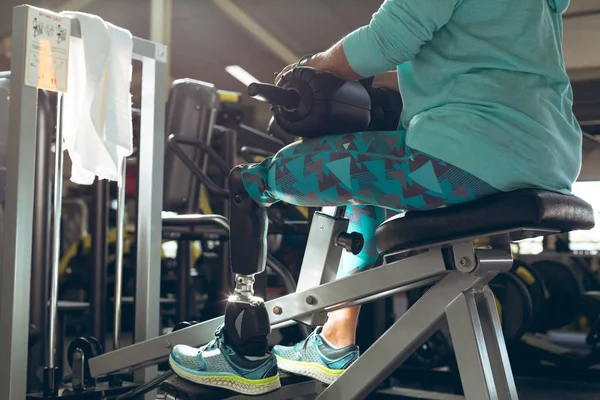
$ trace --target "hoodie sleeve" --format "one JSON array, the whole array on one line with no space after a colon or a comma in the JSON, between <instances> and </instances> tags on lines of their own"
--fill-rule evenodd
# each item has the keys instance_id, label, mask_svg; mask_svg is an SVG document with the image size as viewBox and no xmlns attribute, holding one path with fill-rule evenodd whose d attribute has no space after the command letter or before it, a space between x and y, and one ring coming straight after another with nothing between
<instances>
[{"instance_id":1,"label":"hoodie sleeve","mask_svg":"<svg viewBox=\"0 0 600 400\"><path fill-rule=\"evenodd\" d=\"M566 12L570 5L570 0L547 0L549 5L552 10L560 14L564 14Z\"/></svg>"},{"instance_id":2,"label":"hoodie sleeve","mask_svg":"<svg viewBox=\"0 0 600 400\"><path fill-rule=\"evenodd\" d=\"M432 38L435 32L446 24L462 0L385 0L381 7L373 16L369 24L358 29L346 36L343 41L344 51L350 65L356 73L364 77L369 77L388 71L405 62L409 61L419 52L420 48Z\"/></svg>"}]
</instances>

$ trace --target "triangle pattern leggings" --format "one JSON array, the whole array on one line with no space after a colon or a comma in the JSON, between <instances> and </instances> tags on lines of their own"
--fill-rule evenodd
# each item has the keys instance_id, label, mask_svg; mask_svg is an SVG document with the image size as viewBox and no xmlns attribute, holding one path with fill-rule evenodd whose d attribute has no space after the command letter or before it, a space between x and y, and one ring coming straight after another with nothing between
<instances>
[{"instance_id":1,"label":"triangle pattern leggings","mask_svg":"<svg viewBox=\"0 0 600 400\"><path fill-rule=\"evenodd\" d=\"M252 198L261 205L268 206L278 201L300 206L314 207L327 206L347 206L346 215L350 221L349 232L359 232L364 236L365 242L362 252L356 255L344 251L338 273L338 279L374 265L378 255L374 239L375 230L386 218L386 210L397 211L428 210L470 201L497 193L499 190L467 172L446 162L406 146L404 131L385 131L348 134L301 140L288 145L272 157L268 157L259 163L246 166L242 172L244 186Z\"/></svg>"}]
</instances>

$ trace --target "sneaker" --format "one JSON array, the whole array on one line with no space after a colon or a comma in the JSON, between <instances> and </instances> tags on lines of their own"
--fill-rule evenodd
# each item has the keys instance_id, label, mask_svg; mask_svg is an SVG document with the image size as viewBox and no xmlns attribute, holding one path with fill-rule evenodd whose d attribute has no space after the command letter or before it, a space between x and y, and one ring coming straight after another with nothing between
<instances>
[{"instance_id":1,"label":"sneaker","mask_svg":"<svg viewBox=\"0 0 600 400\"><path fill-rule=\"evenodd\" d=\"M300 375L312 378L326 384L332 384L359 356L359 349L357 345L352 345L341 348L336 348L327 343L321 335L322 328L320 327L315 330L304 340L291 347L281 346L275 346L272 351L277 358L278 365L280 369L289 373Z\"/></svg>"},{"instance_id":2,"label":"sneaker","mask_svg":"<svg viewBox=\"0 0 600 400\"><path fill-rule=\"evenodd\" d=\"M243 394L253 396L264 394L275 390L281 387L276 358L271 352L262 357L246 357L236 353L224 340L222 325L215 333L215 338L205 346L198 348L182 345L177 345L172 349L169 360L171 368L180 377L188 381L202 385L223 388Z\"/></svg>"}]
</instances>

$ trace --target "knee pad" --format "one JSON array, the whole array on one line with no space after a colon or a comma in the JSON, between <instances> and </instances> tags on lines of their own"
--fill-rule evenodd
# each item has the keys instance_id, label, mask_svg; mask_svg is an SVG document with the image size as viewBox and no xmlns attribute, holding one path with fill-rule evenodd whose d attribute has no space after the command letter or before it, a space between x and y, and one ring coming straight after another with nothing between
<instances>
[{"instance_id":1,"label":"knee pad","mask_svg":"<svg viewBox=\"0 0 600 400\"><path fill-rule=\"evenodd\" d=\"M225 320L224 331L226 343L242 355L259 357L264 356L268 349L268 336L270 332L270 325L268 313L263 302L250 302L229 301L227 305L225 313Z\"/></svg>"}]
</instances>

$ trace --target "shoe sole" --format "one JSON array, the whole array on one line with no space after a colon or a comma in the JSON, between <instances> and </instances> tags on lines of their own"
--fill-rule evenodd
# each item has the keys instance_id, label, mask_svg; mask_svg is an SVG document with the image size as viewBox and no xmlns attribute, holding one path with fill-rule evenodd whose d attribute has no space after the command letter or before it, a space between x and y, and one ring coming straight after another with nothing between
<instances>
[{"instance_id":1,"label":"shoe sole","mask_svg":"<svg viewBox=\"0 0 600 400\"><path fill-rule=\"evenodd\" d=\"M327 368L321 364L289 360L278 356L276 356L279 369L292 374L300 375L311 378L328 385L332 384L345 370L335 370Z\"/></svg>"},{"instance_id":2,"label":"shoe sole","mask_svg":"<svg viewBox=\"0 0 600 400\"><path fill-rule=\"evenodd\" d=\"M170 365L174 372L180 377L188 381L201 385L222 388L246 395L253 396L262 395L279 389L281 386L280 378L278 374L272 377L265 378L258 380L251 380L246 378L235 376L219 376L201 375L190 371L180 366L169 357Z\"/></svg>"}]
</instances>

